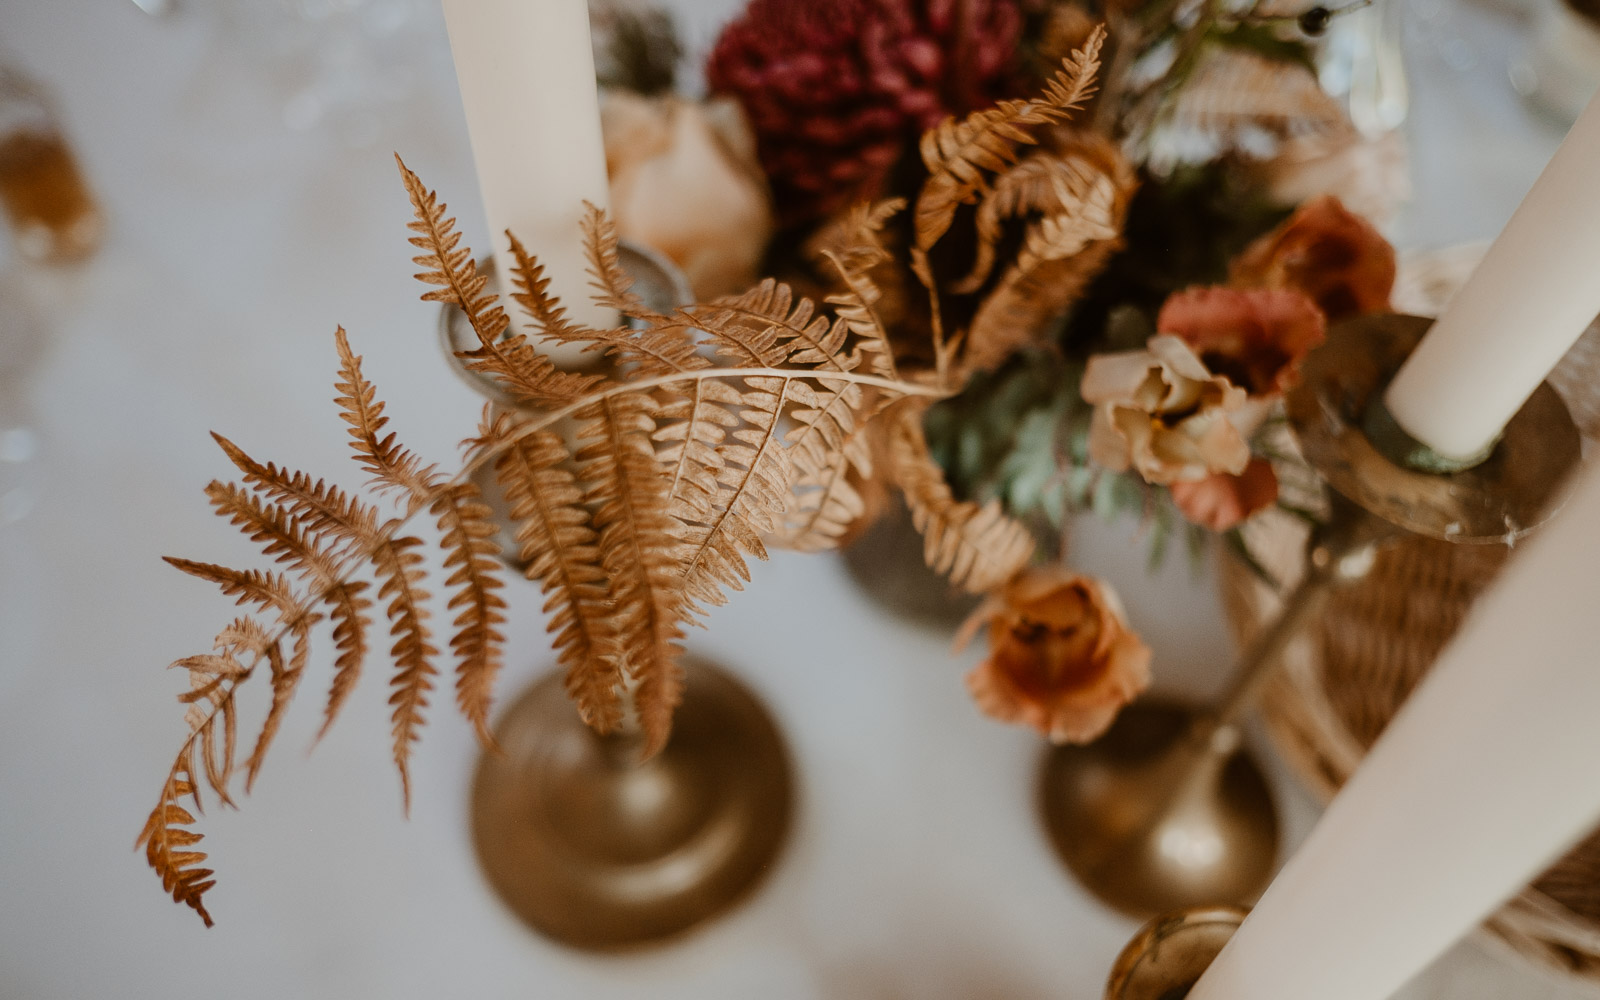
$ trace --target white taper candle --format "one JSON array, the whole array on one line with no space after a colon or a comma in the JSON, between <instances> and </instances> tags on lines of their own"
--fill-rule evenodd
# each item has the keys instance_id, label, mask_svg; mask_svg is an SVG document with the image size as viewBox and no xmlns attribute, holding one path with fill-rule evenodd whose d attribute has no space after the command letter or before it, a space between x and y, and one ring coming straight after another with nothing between
<instances>
[{"instance_id":1,"label":"white taper candle","mask_svg":"<svg viewBox=\"0 0 1600 1000\"><path fill-rule=\"evenodd\" d=\"M1585 834L1600 816L1600 623L1600 464L1587 470L1565 509L1533 538L1470 615L1468 621L1237 933L1189 996L1193 1000L1384 1000Z\"/></svg>"},{"instance_id":2,"label":"white taper candle","mask_svg":"<svg viewBox=\"0 0 1600 1000\"><path fill-rule=\"evenodd\" d=\"M591 302L580 231L584 200L607 207L608 187L586 0L443 0L443 7L499 276L508 289L512 263L504 233L509 228L545 267L551 286L575 320L594 326L613 326L618 319ZM526 320L518 307L507 310L519 324Z\"/></svg>"},{"instance_id":3,"label":"white taper candle","mask_svg":"<svg viewBox=\"0 0 1600 1000\"><path fill-rule=\"evenodd\" d=\"M1384 398L1397 423L1414 437L1446 457L1466 460L1485 450L1600 310L1600 99L1593 99L1476 270L1394 379Z\"/></svg>"}]
</instances>

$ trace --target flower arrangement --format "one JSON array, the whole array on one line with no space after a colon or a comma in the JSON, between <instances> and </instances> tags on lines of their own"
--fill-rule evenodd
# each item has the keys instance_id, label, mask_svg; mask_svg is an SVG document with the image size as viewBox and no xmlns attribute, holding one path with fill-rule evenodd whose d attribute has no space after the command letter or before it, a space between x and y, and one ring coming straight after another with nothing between
<instances>
[{"instance_id":1,"label":"flower arrangement","mask_svg":"<svg viewBox=\"0 0 1600 1000\"><path fill-rule=\"evenodd\" d=\"M1099 9L1073 0L787 4L755 0L719 39L705 67L710 90L744 108L780 225L767 249L767 267L822 295L840 288L827 269L831 236L862 200L908 198L943 183L946 197L890 222L883 241L893 257L871 264L877 308L905 366L939 367L960 392L922 407L921 431L955 498L991 502L1048 540L1079 510L1147 521L1152 562L1180 532L1194 552L1217 533L1248 558L1240 528L1273 506L1313 518L1317 498L1285 485L1309 483L1282 433L1276 403L1331 322L1388 308L1396 255L1374 226L1407 190L1396 138L1364 136L1316 78L1316 40L1342 10L1280 3L1162 0ZM1025 142L992 151L938 119L1037 86L1040 72L1094 37L1103 18L1107 67L1083 115L1038 126ZM1008 708L990 684L977 700L992 715L1029 724L1056 739L1091 740L1115 713L1092 714L1096 726ZM973 148L942 178L934 164L965 143ZM939 289L927 302L914 293L919 282ZM991 598L981 620L1002 620ZM1056 670L1063 691L1075 672Z\"/></svg>"},{"instance_id":2,"label":"flower arrangement","mask_svg":"<svg viewBox=\"0 0 1600 1000\"><path fill-rule=\"evenodd\" d=\"M988 632L989 657L968 679L981 709L1059 740L1093 740L1149 681L1150 655L1106 584L1032 561L1039 538L1074 510L1138 511L1159 530L1230 531L1277 498L1280 456L1269 445L1275 401L1330 320L1386 305L1395 265L1389 246L1331 193L1286 205L1273 197L1308 142L1358 141L1342 110L1317 85L1298 17L1170 0L1098 14L1063 0L831 0L811 6L755 0L714 49L707 71L721 106L671 96L671 41L658 19L613 32L617 42L649 53L602 63L640 68L638 94L610 94L608 151L619 217L591 214L586 232L598 301L629 319L614 330L574 324L519 244L511 296L549 339L580 345L613 363L601 374L565 372L511 325L433 193L402 164L427 300L461 308L480 343L460 356L540 414L487 414L459 471L428 465L397 442L342 330L337 402L371 489L351 494L218 439L243 478L207 489L214 508L258 543L274 565L259 570L171 560L253 610L222 629L209 652L185 658L189 729L139 841L169 892L210 922L202 898L212 883L193 823L203 787L231 803L239 690L260 671L271 677L267 719L243 769L252 781L307 666L313 626L328 618L337 655L325 716L336 717L371 652L375 597L392 637L393 754L402 778L440 669L424 600L431 577L415 522L432 517L453 621L456 702L484 736L503 635L495 530L470 474L491 467L508 498L526 573L543 587L568 690L586 721L603 733L634 717L649 753L666 741L679 695L682 625L748 579L744 561L774 543L821 551L850 538L897 489L925 541L928 564L984 600L964 633ZM663 315L632 296L614 251L618 237L637 234L680 260L706 302Z\"/></svg>"}]
</instances>

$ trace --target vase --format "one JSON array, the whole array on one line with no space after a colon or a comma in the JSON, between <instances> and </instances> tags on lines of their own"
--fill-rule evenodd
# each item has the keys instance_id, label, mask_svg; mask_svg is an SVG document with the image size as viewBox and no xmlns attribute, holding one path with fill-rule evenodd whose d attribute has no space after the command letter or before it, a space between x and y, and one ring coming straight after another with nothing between
<instances>
[{"instance_id":1,"label":"vase","mask_svg":"<svg viewBox=\"0 0 1600 1000\"><path fill-rule=\"evenodd\" d=\"M673 939L732 908L752 893L775 865L791 827L795 790L791 755L775 722L760 700L724 670L692 655L686 658L683 700L676 709L672 734L659 754L642 759L643 735L628 712L618 732L599 736L581 720L558 671L549 672L516 697L495 723L495 746L481 754L473 785L471 812L474 845L486 880L509 909L534 930L567 946L596 952L626 949ZM687 287L673 265L652 251L623 244L619 259L646 305L663 313L686 303ZM456 353L478 344L461 310L447 306L440 320L440 337L450 367L494 409L530 412L485 375L465 368ZM497 523L504 561L523 572L509 506L490 468L473 477ZM492 261L478 268L492 277Z\"/></svg>"}]
</instances>

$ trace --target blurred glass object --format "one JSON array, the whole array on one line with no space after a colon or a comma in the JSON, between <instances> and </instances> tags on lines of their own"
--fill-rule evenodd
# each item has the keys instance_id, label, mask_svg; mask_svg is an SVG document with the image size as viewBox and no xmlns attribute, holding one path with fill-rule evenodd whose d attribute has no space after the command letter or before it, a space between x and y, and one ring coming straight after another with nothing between
<instances>
[{"instance_id":1,"label":"blurred glass object","mask_svg":"<svg viewBox=\"0 0 1600 1000\"><path fill-rule=\"evenodd\" d=\"M452 77L443 23L437 0L216 0L206 8L219 18L226 40L260 63L280 93L283 125L295 131L326 130L350 147L363 148L375 144L386 127L403 118L410 107Z\"/></svg>"},{"instance_id":2,"label":"blurred glass object","mask_svg":"<svg viewBox=\"0 0 1600 1000\"><path fill-rule=\"evenodd\" d=\"M1326 92L1345 99L1351 119L1363 136L1373 140L1400 127L1409 112L1410 96L1402 49L1403 0L1376 0L1368 6L1352 9L1357 4L1348 2L1328 5L1336 14L1329 23L1326 39L1318 58L1319 77Z\"/></svg>"},{"instance_id":3,"label":"blurred glass object","mask_svg":"<svg viewBox=\"0 0 1600 1000\"><path fill-rule=\"evenodd\" d=\"M83 178L53 111L38 85L13 68L0 66L0 202L10 223L19 253L28 260L53 264L71 263L87 258L99 247L103 233L103 217Z\"/></svg>"},{"instance_id":4,"label":"blurred glass object","mask_svg":"<svg viewBox=\"0 0 1600 1000\"><path fill-rule=\"evenodd\" d=\"M30 376L44 353L46 328L27 287L25 270L13 269L0 274L0 529L21 520L33 509L35 496L34 481L39 441L33 422L28 390Z\"/></svg>"},{"instance_id":5,"label":"blurred glass object","mask_svg":"<svg viewBox=\"0 0 1600 1000\"><path fill-rule=\"evenodd\" d=\"M1512 84L1533 110L1569 128L1600 88L1600 0L1541 0L1535 5L1529 37L1512 62L1509 73Z\"/></svg>"}]
</instances>

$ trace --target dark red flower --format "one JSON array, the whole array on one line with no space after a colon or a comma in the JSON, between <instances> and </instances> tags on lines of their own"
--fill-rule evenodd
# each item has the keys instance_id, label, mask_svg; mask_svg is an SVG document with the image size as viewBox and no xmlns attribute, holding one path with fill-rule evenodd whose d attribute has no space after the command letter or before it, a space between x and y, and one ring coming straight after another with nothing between
<instances>
[{"instance_id":1,"label":"dark red flower","mask_svg":"<svg viewBox=\"0 0 1600 1000\"><path fill-rule=\"evenodd\" d=\"M1013 66L1022 19L1016 0L752 0L742 15L723 31L705 67L711 90L736 96L749 116L782 220L791 223L817 218L851 202L881 194L890 173L923 132L947 116L964 114L1014 91Z\"/></svg>"}]
</instances>

